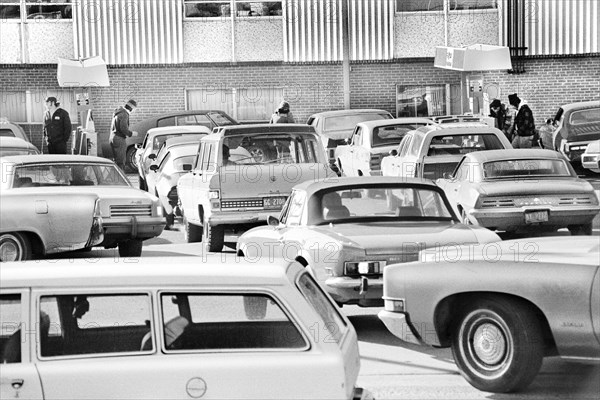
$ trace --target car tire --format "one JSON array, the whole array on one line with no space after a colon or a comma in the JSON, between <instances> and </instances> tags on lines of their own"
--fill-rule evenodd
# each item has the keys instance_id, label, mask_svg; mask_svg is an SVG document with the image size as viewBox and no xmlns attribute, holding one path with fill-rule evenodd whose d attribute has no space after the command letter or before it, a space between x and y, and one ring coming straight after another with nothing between
<instances>
[{"instance_id":1,"label":"car tire","mask_svg":"<svg viewBox=\"0 0 600 400\"><path fill-rule=\"evenodd\" d=\"M137 170L137 162L135 158L135 155L137 150L135 146L130 146L126 151L126 157L125 164L126 170L130 170L127 172L136 172Z\"/></svg>"},{"instance_id":2,"label":"car tire","mask_svg":"<svg viewBox=\"0 0 600 400\"><path fill-rule=\"evenodd\" d=\"M191 243L202 242L203 230L202 226L199 226L188 222L184 214L183 221L184 229L184 233L185 239L187 243Z\"/></svg>"},{"instance_id":3,"label":"car tire","mask_svg":"<svg viewBox=\"0 0 600 400\"><path fill-rule=\"evenodd\" d=\"M164 229L169 230L172 228L175 223L175 217L174 213L167 213L163 206L163 215L165 215L166 225Z\"/></svg>"},{"instance_id":4,"label":"car tire","mask_svg":"<svg viewBox=\"0 0 600 400\"><path fill-rule=\"evenodd\" d=\"M145 179L138 175L138 185L140 190L148 191L148 187L146 182Z\"/></svg>"},{"instance_id":5,"label":"car tire","mask_svg":"<svg viewBox=\"0 0 600 400\"><path fill-rule=\"evenodd\" d=\"M203 239L206 245L207 252L221 252L223 248L224 244L224 225L216 225L212 226L205 222L204 229L204 233L205 235Z\"/></svg>"},{"instance_id":6,"label":"car tire","mask_svg":"<svg viewBox=\"0 0 600 400\"><path fill-rule=\"evenodd\" d=\"M456 364L464 378L474 387L483 391L502 393L516 391L529 385L540 370L544 353L544 342L541 327L537 317L532 308L524 303L500 297L491 296L476 301L463 312L453 330L451 347Z\"/></svg>"},{"instance_id":7,"label":"car tire","mask_svg":"<svg viewBox=\"0 0 600 400\"><path fill-rule=\"evenodd\" d=\"M585 235L592 235L593 230L592 227L592 223L588 223L590 224L576 225L572 225L568 226L568 230L569 230L572 236Z\"/></svg>"},{"instance_id":8,"label":"car tire","mask_svg":"<svg viewBox=\"0 0 600 400\"><path fill-rule=\"evenodd\" d=\"M140 257L142 253L143 240L138 239L133 239L117 243L118 244L119 257Z\"/></svg>"},{"instance_id":9,"label":"car tire","mask_svg":"<svg viewBox=\"0 0 600 400\"><path fill-rule=\"evenodd\" d=\"M19 261L30 260L32 257L32 250L31 245L27 236L21 233L5 233L0 236L0 262Z\"/></svg>"}]
</instances>

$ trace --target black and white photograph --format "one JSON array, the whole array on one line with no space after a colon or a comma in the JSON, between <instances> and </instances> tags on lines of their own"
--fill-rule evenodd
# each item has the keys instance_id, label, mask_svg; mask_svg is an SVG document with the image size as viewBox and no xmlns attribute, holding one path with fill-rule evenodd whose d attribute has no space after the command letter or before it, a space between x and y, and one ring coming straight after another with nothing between
<instances>
[{"instance_id":1,"label":"black and white photograph","mask_svg":"<svg viewBox=\"0 0 600 400\"><path fill-rule=\"evenodd\" d=\"M0 399L69 400L235 400L499 400L600 400L600 0L0 0Z\"/></svg>"}]
</instances>

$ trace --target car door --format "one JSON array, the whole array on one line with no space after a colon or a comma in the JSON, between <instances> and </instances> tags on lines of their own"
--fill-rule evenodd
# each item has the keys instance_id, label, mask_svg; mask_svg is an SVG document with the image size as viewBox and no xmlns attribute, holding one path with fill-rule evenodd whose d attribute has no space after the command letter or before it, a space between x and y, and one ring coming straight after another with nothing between
<instances>
[{"instance_id":1,"label":"car door","mask_svg":"<svg viewBox=\"0 0 600 400\"><path fill-rule=\"evenodd\" d=\"M41 384L35 364L31 360L31 351L35 350L36 338L36 330L31 328L36 326L29 317L29 291L25 289L2 290L0 294L0 324L1 328L0 335L0 399L22 398L35 400L44 398Z\"/></svg>"}]
</instances>

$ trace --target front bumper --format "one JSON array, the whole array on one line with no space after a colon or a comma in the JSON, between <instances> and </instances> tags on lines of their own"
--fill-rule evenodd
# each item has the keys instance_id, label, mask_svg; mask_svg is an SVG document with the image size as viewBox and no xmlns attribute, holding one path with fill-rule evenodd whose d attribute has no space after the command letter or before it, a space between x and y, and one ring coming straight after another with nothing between
<instances>
[{"instance_id":1,"label":"front bumper","mask_svg":"<svg viewBox=\"0 0 600 400\"><path fill-rule=\"evenodd\" d=\"M109 245L118 241L122 240L139 239L144 240L158 236L163 232L165 225L165 221L163 217L143 217L130 216L126 217L119 217L103 218L104 238L103 245Z\"/></svg>"},{"instance_id":2,"label":"front bumper","mask_svg":"<svg viewBox=\"0 0 600 400\"><path fill-rule=\"evenodd\" d=\"M361 306L367 306L371 307L378 306L383 306L383 277L374 277L372 278L364 276L355 278L353 277L344 276L342 277L331 277L325 280L325 286L328 292L336 302L346 304L357 304Z\"/></svg>"},{"instance_id":3,"label":"front bumper","mask_svg":"<svg viewBox=\"0 0 600 400\"><path fill-rule=\"evenodd\" d=\"M561 228L570 225L578 225L591 223L594 218L600 211L600 206L587 206L583 207L579 206L562 207L548 206L542 206L538 207L509 208L501 209L478 209L472 210L468 213L477 221L479 225L490 228L492 227L499 230L512 230L538 226L556 227ZM525 218L525 213L534 211L548 211L548 221L540 222L532 224L527 224Z\"/></svg>"},{"instance_id":4,"label":"front bumper","mask_svg":"<svg viewBox=\"0 0 600 400\"><path fill-rule=\"evenodd\" d=\"M413 328L408 321L407 315L404 313L394 312L383 310L378 313L378 317L392 334L402 340L402 341L418 345L425 345L420 336L416 334Z\"/></svg>"}]
</instances>

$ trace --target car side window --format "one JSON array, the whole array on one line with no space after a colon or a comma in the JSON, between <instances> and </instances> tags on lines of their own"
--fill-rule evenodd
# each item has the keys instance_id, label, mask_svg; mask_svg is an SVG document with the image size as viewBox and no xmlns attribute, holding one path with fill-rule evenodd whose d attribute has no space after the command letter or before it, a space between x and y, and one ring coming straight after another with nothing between
<instances>
[{"instance_id":1,"label":"car side window","mask_svg":"<svg viewBox=\"0 0 600 400\"><path fill-rule=\"evenodd\" d=\"M15 135L13 131L9 129L0 129L0 137L15 137Z\"/></svg>"},{"instance_id":2,"label":"car side window","mask_svg":"<svg viewBox=\"0 0 600 400\"><path fill-rule=\"evenodd\" d=\"M231 351L255 349L270 350L282 349L303 350L308 347L306 340L283 306L271 295L260 293L228 293L224 294L206 293L162 293L160 302L162 311L163 329L163 348L168 351L205 350L227 350Z\"/></svg>"},{"instance_id":3,"label":"car side window","mask_svg":"<svg viewBox=\"0 0 600 400\"><path fill-rule=\"evenodd\" d=\"M202 164L203 160L203 153L205 145L205 143L204 142L200 142L198 148L198 149L194 163L194 169L201 169Z\"/></svg>"},{"instance_id":4,"label":"car side window","mask_svg":"<svg viewBox=\"0 0 600 400\"><path fill-rule=\"evenodd\" d=\"M302 213L304 206L306 197L306 193L302 191L297 191L294 195L289 204L289 207L287 215L286 224L289 225L299 225L301 220Z\"/></svg>"},{"instance_id":5,"label":"car side window","mask_svg":"<svg viewBox=\"0 0 600 400\"><path fill-rule=\"evenodd\" d=\"M356 127L352 137L352 145L358 146L362 144L362 132L361 127Z\"/></svg>"},{"instance_id":6,"label":"car side window","mask_svg":"<svg viewBox=\"0 0 600 400\"><path fill-rule=\"evenodd\" d=\"M22 331L21 327L23 319L21 304L21 296L18 294L8 294L0 296L0 364L17 363L21 362L21 353Z\"/></svg>"},{"instance_id":7,"label":"car side window","mask_svg":"<svg viewBox=\"0 0 600 400\"><path fill-rule=\"evenodd\" d=\"M174 126L176 125L175 117L166 117L168 118L159 119L157 122L157 127Z\"/></svg>"},{"instance_id":8,"label":"car side window","mask_svg":"<svg viewBox=\"0 0 600 400\"><path fill-rule=\"evenodd\" d=\"M212 144L210 143L204 143L203 156L202 161L202 165L201 169L206 172L209 168L209 159L211 154L211 150Z\"/></svg>"},{"instance_id":9,"label":"car side window","mask_svg":"<svg viewBox=\"0 0 600 400\"><path fill-rule=\"evenodd\" d=\"M399 155L402 157L406 156L406 154L407 154L412 142L412 136L407 136L403 141L403 146Z\"/></svg>"},{"instance_id":10,"label":"car side window","mask_svg":"<svg viewBox=\"0 0 600 400\"><path fill-rule=\"evenodd\" d=\"M79 294L42 296L40 300L39 330L40 332L40 357L49 357L114 353L133 353L154 350L151 330L152 312L150 294Z\"/></svg>"}]
</instances>

